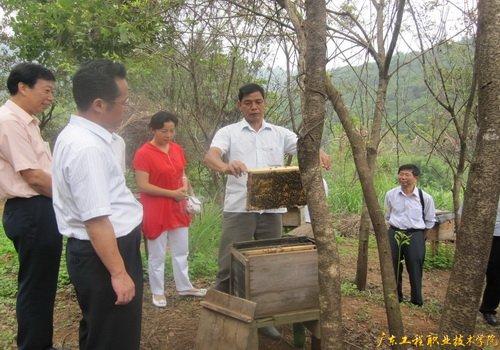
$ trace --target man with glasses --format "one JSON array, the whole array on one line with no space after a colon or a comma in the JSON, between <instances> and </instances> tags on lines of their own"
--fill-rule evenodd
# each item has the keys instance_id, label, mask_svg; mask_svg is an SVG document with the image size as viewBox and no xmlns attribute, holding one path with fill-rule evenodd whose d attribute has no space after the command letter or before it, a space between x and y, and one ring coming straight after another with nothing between
<instances>
[{"instance_id":1,"label":"man with glasses","mask_svg":"<svg viewBox=\"0 0 500 350\"><path fill-rule=\"evenodd\" d=\"M17 335L17 344L19 349L41 350L52 349L53 325L53 313L62 245L62 238L58 231L52 204L51 165L52 158L48 144L42 139L39 126L40 122L35 116L52 105L55 86L55 78L52 72L39 64L29 63L20 63L13 68L7 80L7 87L11 97L0 109L0 198L6 198L3 216L3 225L7 236L13 243L18 255L19 264L16 314L18 326Z\"/></svg>"},{"instance_id":2,"label":"man with glasses","mask_svg":"<svg viewBox=\"0 0 500 350\"><path fill-rule=\"evenodd\" d=\"M113 133L122 122L128 99L128 89L125 66L106 60L97 60L82 66L73 77L73 93L78 112L72 116L69 123L58 136L54 151L54 176L53 180L55 213L61 234L67 236L67 265L70 279L75 288L78 300L83 316L80 322L79 339L80 350L128 350L138 350L140 344L143 278L140 251L140 224L142 220L142 208L126 186L122 168L113 150Z\"/></svg>"}]
</instances>

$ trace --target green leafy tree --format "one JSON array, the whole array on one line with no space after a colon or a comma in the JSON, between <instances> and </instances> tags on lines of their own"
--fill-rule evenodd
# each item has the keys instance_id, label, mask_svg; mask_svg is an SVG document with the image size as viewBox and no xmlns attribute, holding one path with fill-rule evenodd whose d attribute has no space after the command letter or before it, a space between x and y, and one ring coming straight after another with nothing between
<instances>
[{"instance_id":1,"label":"green leafy tree","mask_svg":"<svg viewBox=\"0 0 500 350\"><path fill-rule=\"evenodd\" d=\"M70 72L75 64L91 59L105 57L110 58L126 56L142 45L152 44L159 30L162 23L160 14L162 10L161 4L170 2L160 2L144 0L116 1L86 0L88 1L68 0L40 1L19 0L2 0L0 4L7 12L14 12L16 16L11 16L9 24L15 34L11 39L9 45L18 50L19 57L29 60L35 60L52 67L62 68Z\"/></svg>"}]
</instances>

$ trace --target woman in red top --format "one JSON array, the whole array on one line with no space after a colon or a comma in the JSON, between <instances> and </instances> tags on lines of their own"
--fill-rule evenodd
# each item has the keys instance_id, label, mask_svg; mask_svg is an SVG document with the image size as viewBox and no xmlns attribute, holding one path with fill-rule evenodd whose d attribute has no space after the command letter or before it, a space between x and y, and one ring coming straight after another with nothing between
<instances>
[{"instance_id":1,"label":"woman in red top","mask_svg":"<svg viewBox=\"0 0 500 350\"><path fill-rule=\"evenodd\" d=\"M143 232L147 239L149 280L153 298L153 304L160 307L166 307L166 301L164 287L164 276L165 256L167 244L170 248L172 257L173 273L177 291L181 295L205 296L206 289L193 288L188 275L188 229L190 222L190 216L186 210L186 199L189 185L185 172L186 161L182 147L173 141L178 120L174 114L168 112L160 111L151 118L150 126L153 132L153 139L139 148L134 157L133 164L135 171L137 185L140 192L140 200L144 207Z\"/></svg>"}]
</instances>

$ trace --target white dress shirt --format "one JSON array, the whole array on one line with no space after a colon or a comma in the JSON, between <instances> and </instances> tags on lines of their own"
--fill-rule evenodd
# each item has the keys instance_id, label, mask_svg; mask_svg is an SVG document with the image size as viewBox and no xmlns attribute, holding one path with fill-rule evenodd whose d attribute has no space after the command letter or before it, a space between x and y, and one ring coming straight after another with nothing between
<instances>
[{"instance_id":1,"label":"white dress shirt","mask_svg":"<svg viewBox=\"0 0 500 350\"><path fill-rule=\"evenodd\" d=\"M228 161L238 160L243 162L249 168L258 168L274 166L284 166L284 154L296 154L297 135L293 132L283 127L277 126L263 121L262 127L256 132L245 119L241 121L221 128L215 135L210 146L215 147L221 150L222 154L226 156ZM246 208L247 190L247 174L237 177L228 174L225 195L224 211L229 212L247 212ZM263 212L278 213L286 212L285 208L280 209L267 210Z\"/></svg>"},{"instance_id":2,"label":"white dress shirt","mask_svg":"<svg viewBox=\"0 0 500 350\"><path fill-rule=\"evenodd\" d=\"M124 175L119 161L115 155L112 147L113 137L111 133L97 124L79 116L72 115L69 123L58 136L54 149L53 160L53 201L57 222L61 234L83 240L90 240L83 222L101 216L108 216L113 227L117 238L128 234L142 222L142 206L134 197L130 190L126 187Z\"/></svg>"},{"instance_id":3,"label":"white dress shirt","mask_svg":"<svg viewBox=\"0 0 500 350\"><path fill-rule=\"evenodd\" d=\"M399 186L387 192L385 197L386 219L390 225L402 229L419 229L432 228L435 223L435 207L433 198L423 190L424 209L425 223L422 217L422 208L417 186L410 195L406 195Z\"/></svg>"},{"instance_id":4,"label":"white dress shirt","mask_svg":"<svg viewBox=\"0 0 500 350\"><path fill-rule=\"evenodd\" d=\"M119 135L113 132L112 137L111 147L119 163L123 173L127 172L126 171L126 145L124 139Z\"/></svg>"}]
</instances>

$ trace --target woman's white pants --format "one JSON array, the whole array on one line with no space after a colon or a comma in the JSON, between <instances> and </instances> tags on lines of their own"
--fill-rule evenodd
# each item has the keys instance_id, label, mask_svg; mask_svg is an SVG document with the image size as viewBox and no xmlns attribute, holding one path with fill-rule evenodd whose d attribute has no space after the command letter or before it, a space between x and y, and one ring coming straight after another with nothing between
<instances>
[{"instance_id":1,"label":"woman's white pants","mask_svg":"<svg viewBox=\"0 0 500 350\"><path fill-rule=\"evenodd\" d=\"M173 274L177 291L180 292L189 290L193 288L188 275L188 227L182 227L171 230L164 231L159 237L153 240L147 240L148 252L148 266L150 287L153 294L159 295L163 295L165 291L164 286L165 254L166 256L167 245L170 249L172 258Z\"/></svg>"}]
</instances>

